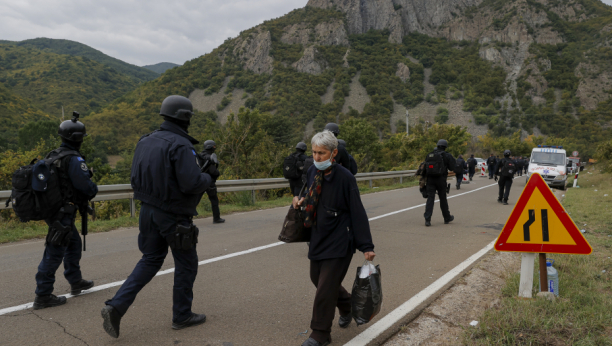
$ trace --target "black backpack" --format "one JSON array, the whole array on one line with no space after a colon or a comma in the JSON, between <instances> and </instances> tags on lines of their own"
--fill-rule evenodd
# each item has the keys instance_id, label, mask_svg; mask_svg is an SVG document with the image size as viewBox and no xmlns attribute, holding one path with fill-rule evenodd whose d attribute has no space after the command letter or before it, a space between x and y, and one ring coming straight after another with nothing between
<instances>
[{"instance_id":1,"label":"black backpack","mask_svg":"<svg viewBox=\"0 0 612 346\"><path fill-rule=\"evenodd\" d=\"M304 162L304 166L302 176L302 180L304 184L307 182L307 174L310 167L314 165L314 160L312 156L309 156Z\"/></svg>"},{"instance_id":2,"label":"black backpack","mask_svg":"<svg viewBox=\"0 0 612 346\"><path fill-rule=\"evenodd\" d=\"M21 167L13 173L12 180L12 191L11 196L6 203L6 208L11 202L13 205L13 210L22 222L34 221L49 219L56 215L65 204L61 181L59 168L54 165L55 162L69 156L81 156L78 152L71 150L64 150L55 155L49 155L44 159L42 164L46 165L50 174L46 183L46 187L45 191L35 191L32 186L32 179L38 178L33 176L33 169L39 160L33 159L29 165Z\"/></svg>"},{"instance_id":3,"label":"black backpack","mask_svg":"<svg viewBox=\"0 0 612 346\"><path fill-rule=\"evenodd\" d=\"M516 167L515 163L510 160L505 160L503 166L501 170L501 176L504 177L513 177L516 171Z\"/></svg>"},{"instance_id":4,"label":"black backpack","mask_svg":"<svg viewBox=\"0 0 612 346\"><path fill-rule=\"evenodd\" d=\"M356 175L358 172L358 167L356 162L354 158L349 154L350 167L348 167L349 171L354 175Z\"/></svg>"},{"instance_id":5,"label":"black backpack","mask_svg":"<svg viewBox=\"0 0 612 346\"><path fill-rule=\"evenodd\" d=\"M297 179L301 177L302 173L298 165L298 159L299 157L297 153L293 153L284 159L283 168L283 174L286 179Z\"/></svg>"},{"instance_id":6,"label":"black backpack","mask_svg":"<svg viewBox=\"0 0 612 346\"><path fill-rule=\"evenodd\" d=\"M428 177L440 177L446 174L446 168L444 162L443 155L442 157L442 152L438 151L433 151L432 153L428 154L426 160L425 159L426 165L426 172Z\"/></svg>"}]
</instances>

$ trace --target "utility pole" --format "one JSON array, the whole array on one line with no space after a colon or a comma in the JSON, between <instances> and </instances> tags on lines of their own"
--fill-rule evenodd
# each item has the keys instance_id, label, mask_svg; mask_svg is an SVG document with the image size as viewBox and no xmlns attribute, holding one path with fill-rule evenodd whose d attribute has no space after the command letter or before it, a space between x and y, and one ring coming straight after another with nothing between
<instances>
[{"instance_id":1,"label":"utility pole","mask_svg":"<svg viewBox=\"0 0 612 346\"><path fill-rule=\"evenodd\" d=\"M407 109L406 111L406 132L408 136L409 134L409 113Z\"/></svg>"}]
</instances>

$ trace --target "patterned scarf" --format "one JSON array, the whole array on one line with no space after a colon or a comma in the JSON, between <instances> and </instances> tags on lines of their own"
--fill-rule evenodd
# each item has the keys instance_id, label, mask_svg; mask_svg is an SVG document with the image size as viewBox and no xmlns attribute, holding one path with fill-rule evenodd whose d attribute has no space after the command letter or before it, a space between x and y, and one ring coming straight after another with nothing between
<instances>
[{"instance_id":1,"label":"patterned scarf","mask_svg":"<svg viewBox=\"0 0 612 346\"><path fill-rule=\"evenodd\" d=\"M317 215L316 212L319 200L321 193L323 176L332 170L336 164L332 159L332 166L325 171L317 170L314 180L307 193L305 202L306 206L305 211L305 218L304 225L306 228L310 228L316 224L316 219Z\"/></svg>"}]
</instances>

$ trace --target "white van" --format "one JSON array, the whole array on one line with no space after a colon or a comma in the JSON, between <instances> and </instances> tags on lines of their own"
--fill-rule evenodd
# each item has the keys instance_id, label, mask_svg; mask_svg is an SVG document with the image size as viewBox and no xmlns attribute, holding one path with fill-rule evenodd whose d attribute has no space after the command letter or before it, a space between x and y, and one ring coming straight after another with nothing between
<instances>
[{"instance_id":1,"label":"white van","mask_svg":"<svg viewBox=\"0 0 612 346\"><path fill-rule=\"evenodd\" d=\"M562 146L540 146L532 150L528 171L527 182L529 179L531 174L535 173L539 173L549 186L559 188L565 190L567 179L567 167L566 152Z\"/></svg>"}]
</instances>

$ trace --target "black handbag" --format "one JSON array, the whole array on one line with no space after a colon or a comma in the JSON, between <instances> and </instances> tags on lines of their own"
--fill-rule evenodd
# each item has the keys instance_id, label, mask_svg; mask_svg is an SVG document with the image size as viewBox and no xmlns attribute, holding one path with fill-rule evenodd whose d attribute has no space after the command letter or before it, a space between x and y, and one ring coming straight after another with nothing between
<instances>
[{"instance_id":1,"label":"black handbag","mask_svg":"<svg viewBox=\"0 0 612 346\"><path fill-rule=\"evenodd\" d=\"M286 243L309 242L311 237L311 228L306 228L304 225L304 215L303 206L296 210L291 206L285 218L281 232L278 238L278 240ZM301 195L305 187L305 184L299 195Z\"/></svg>"}]
</instances>

